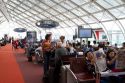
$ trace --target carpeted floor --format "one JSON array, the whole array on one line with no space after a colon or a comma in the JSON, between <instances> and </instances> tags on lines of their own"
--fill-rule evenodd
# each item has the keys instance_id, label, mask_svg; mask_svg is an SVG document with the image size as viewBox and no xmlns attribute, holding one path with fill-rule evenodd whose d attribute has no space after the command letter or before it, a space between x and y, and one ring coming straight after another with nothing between
<instances>
[{"instance_id":1,"label":"carpeted floor","mask_svg":"<svg viewBox=\"0 0 125 83\"><path fill-rule=\"evenodd\" d=\"M18 49L14 51L14 52L17 62L18 63L23 76L25 81L25 83L43 83L42 80L43 71L42 64L34 64L34 62L28 62L26 55L24 54L24 50Z\"/></svg>"},{"instance_id":2,"label":"carpeted floor","mask_svg":"<svg viewBox=\"0 0 125 83\"><path fill-rule=\"evenodd\" d=\"M12 50L12 48L10 44L9 44L5 46L1 48L0 49L0 83L43 83L42 81L43 69L41 64L35 64L32 62L28 62L26 56L24 54L24 50L20 49L14 50Z\"/></svg>"},{"instance_id":3,"label":"carpeted floor","mask_svg":"<svg viewBox=\"0 0 125 83\"><path fill-rule=\"evenodd\" d=\"M22 75L20 71L19 65L17 64L16 59L12 51L11 45L6 45L5 47L1 47L0 50L0 83L24 83L24 80Z\"/></svg>"}]
</instances>

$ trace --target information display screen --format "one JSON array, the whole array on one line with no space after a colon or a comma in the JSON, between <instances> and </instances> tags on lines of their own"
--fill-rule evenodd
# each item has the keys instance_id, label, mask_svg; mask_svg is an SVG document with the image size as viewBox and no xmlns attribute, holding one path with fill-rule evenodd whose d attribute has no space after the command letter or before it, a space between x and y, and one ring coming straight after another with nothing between
<instances>
[{"instance_id":1,"label":"information display screen","mask_svg":"<svg viewBox=\"0 0 125 83\"><path fill-rule=\"evenodd\" d=\"M92 29L90 28L79 28L78 33L78 37L81 38L92 38Z\"/></svg>"},{"instance_id":2,"label":"information display screen","mask_svg":"<svg viewBox=\"0 0 125 83\"><path fill-rule=\"evenodd\" d=\"M36 33L35 31L28 31L27 34L27 42L36 42L37 38Z\"/></svg>"}]
</instances>

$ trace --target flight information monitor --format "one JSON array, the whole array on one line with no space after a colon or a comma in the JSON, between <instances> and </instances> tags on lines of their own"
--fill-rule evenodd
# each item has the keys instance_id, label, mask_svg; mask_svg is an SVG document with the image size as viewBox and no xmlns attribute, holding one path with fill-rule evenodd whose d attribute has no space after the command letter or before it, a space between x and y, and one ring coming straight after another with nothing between
<instances>
[{"instance_id":1,"label":"flight information monitor","mask_svg":"<svg viewBox=\"0 0 125 83\"><path fill-rule=\"evenodd\" d=\"M27 42L31 42L29 43L33 42L31 43L36 42L37 38L37 34L36 31L27 31Z\"/></svg>"},{"instance_id":2,"label":"flight information monitor","mask_svg":"<svg viewBox=\"0 0 125 83\"><path fill-rule=\"evenodd\" d=\"M92 29L90 28L79 28L78 33L78 37L81 38L92 38Z\"/></svg>"}]
</instances>

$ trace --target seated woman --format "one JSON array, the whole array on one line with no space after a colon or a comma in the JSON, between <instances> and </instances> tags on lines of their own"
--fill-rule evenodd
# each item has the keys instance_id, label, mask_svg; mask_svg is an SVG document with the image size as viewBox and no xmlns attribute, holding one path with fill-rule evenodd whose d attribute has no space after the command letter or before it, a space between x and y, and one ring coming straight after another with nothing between
<instances>
[{"instance_id":1,"label":"seated woman","mask_svg":"<svg viewBox=\"0 0 125 83\"><path fill-rule=\"evenodd\" d=\"M106 61L104 57L103 58L103 54L99 53L101 54L95 55L95 53L90 52L92 51L87 51L85 54L86 58L86 62L89 72L93 74L94 75L96 75L96 72L102 72L106 70L107 69L106 65ZM103 77L105 78L101 78L100 83L110 83L109 80L109 78L107 77ZM97 66L96 67L96 65L97 65ZM97 69L98 69L98 70L97 71Z\"/></svg>"},{"instance_id":2,"label":"seated woman","mask_svg":"<svg viewBox=\"0 0 125 83\"><path fill-rule=\"evenodd\" d=\"M96 71L100 73L109 71L109 69L107 67L105 55L101 52L97 51L95 52L96 58ZM109 80L111 78L107 77L101 77L100 80L101 78L100 83L110 83Z\"/></svg>"},{"instance_id":3,"label":"seated woman","mask_svg":"<svg viewBox=\"0 0 125 83\"><path fill-rule=\"evenodd\" d=\"M56 59L63 55L68 55L68 52L66 48L64 47L62 47L62 42L57 42L57 47L55 51L55 57Z\"/></svg>"},{"instance_id":4,"label":"seated woman","mask_svg":"<svg viewBox=\"0 0 125 83\"><path fill-rule=\"evenodd\" d=\"M114 51L115 50L109 50L107 53L107 59L106 57L107 61L107 64L108 68L112 70L116 68L115 67L116 60L118 56Z\"/></svg>"},{"instance_id":5,"label":"seated woman","mask_svg":"<svg viewBox=\"0 0 125 83\"><path fill-rule=\"evenodd\" d=\"M111 49L111 51L110 49L107 53L107 65L110 70L114 70L115 68L116 60L118 56L116 52L115 54L115 51ZM111 76L110 78L110 82L113 83L123 83L123 80L121 76Z\"/></svg>"},{"instance_id":6,"label":"seated woman","mask_svg":"<svg viewBox=\"0 0 125 83\"><path fill-rule=\"evenodd\" d=\"M96 59L96 64L98 68L99 73L100 72L104 72L108 70L107 66L106 61L105 55L102 53L97 51L96 53L95 51Z\"/></svg>"},{"instance_id":7,"label":"seated woman","mask_svg":"<svg viewBox=\"0 0 125 83\"><path fill-rule=\"evenodd\" d=\"M13 40L12 43L12 48L13 48L17 49L18 47L18 40Z\"/></svg>"},{"instance_id":8,"label":"seated woman","mask_svg":"<svg viewBox=\"0 0 125 83\"><path fill-rule=\"evenodd\" d=\"M76 55L76 52L75 54L76 50L70 42L69 44L69 51L70 55Z\"/></svg>"},{"instance_id":9,"label":"seated woman","mask_svg":"<svg viewBox=\"0 0 125 83\"><path fill-rule=\"evenodd\" d=\"M95 59L94 55L91 51L87 51L85 54L86 63L88 70L91 74L95 75Z\"/></svg>"},{"instance_id":10,"label":"seated woman","mask_svg":"<svg viewBox=\"0 0 125 83\"><path fill-rule=\"evenodd\" d=\"M39 45L38 46L35 50L35 63L38 63L42 61L43 59L42 47L43 46Z\"/></svg>"}]
</instances>

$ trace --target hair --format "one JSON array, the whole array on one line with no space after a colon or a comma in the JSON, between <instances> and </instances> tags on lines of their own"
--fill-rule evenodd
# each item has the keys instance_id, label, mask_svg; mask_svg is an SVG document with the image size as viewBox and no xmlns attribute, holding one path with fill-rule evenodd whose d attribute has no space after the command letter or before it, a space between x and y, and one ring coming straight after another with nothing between
<instances>
[{"instance_id":1,"label":"hair","mask_svg":"<svg viewBox=\"0 0 125 83\"><path fill-rule=\"evenodd\" d=\"M87 54L92 51L86 51L84 55L85 55L86 58L87 56Z\"/></svg>"},{"instance_id":2,"label":"hair","mask_svg":"<svg viewBox=\"0 0 125 83\"><path fill-rule=\"evenodd\" d=\"M90 45L90 43L92 42L88 41L88 45Z\"/></svg>"},{"instance_id":3,"label":"hair","mask_svg":"<svg viewBox=\"0 0 125 83\"><path fill-rule=\"evenodd\" d=\"M52 34L46 34L45 39L48 40L51 35Z\"/></svg>"},{"instance_id":4,"label":"hair","mask_svg":"<svg viewBox=\"0 0 125 83\"><path fill-rule=\"evenodd\" d=\"M108 58L106 59L110 59L109 55L111 52L115 52L113 51L115 50L112 49L108 50L107 55L106 57Z\"/></svg>"},{"instance_id":5,"label":"hair","mask_svg":"<svg viewBox=\"0 0 125 83\"><path fill-rule=\"evenodd\" d=\"M103 44L99 44L98 47L99 48L104 48L104 45Z\"/></svg>"},{"instance_id":6,"label":"hair","mask_svg":"<svg viewBox=\"0 0 125 83\"><path fill-rule=\"evenodd\" d=\"M60 36L60 39L65 39L65 36Z\"/></svg>"},{"instance_id":7,"label":"hair","mask_svg":"<svg viewBox=\"0 0 125 83\"><path fill-rule=\"evenodd\" d=\"M96 41L93 41L93 44L96 44Z\"/></svg>"},{"instance_id":8,"label":"hair","mask_svg":"<svg viewBox=\"0 0 125 83\"><path fill-rule=\"evenodd\" d=\"M61 47L62 46L62 42L57 42L57 47Z\"/></svg>"},{"instance_id":9,"label":"hair","mask_svg":"<svg viewBox=\"0 0 125 83\"><path fill-rule=\"evenodd\" d=\"M73 44L71 43L69 43L69 46L73 46Z\"/></svg>"},{"instance_id":10,"label":"hair","mask_svg":"<svg viewBox=\"0 0 125 83\"><path fill-rule=\"evenodd\" d=\"M111 42L107 42L108 46L110 43Z\"/></svg>"},{"instance_id":11,"label":"hair","mask_svg":"<svg viewBox=\"0 0 125 83\"><path fill-rule=\"evenodd\" d=\"M85 42L85 40L83 40L81 41Z\"/></svg>"},{"instance_id":12,"label":"hair","mask_svg":"<svg viewBox=\"0 0 125 83\"><path fill-rule=\"evenodd\" d=\"M98 51L99 49L99 47L94 47L94 51Z\"/></svg>"},{"instance_id":13,"label":"hair","mask_svg":"<svg viewBox=\"0 0 125 83\"><path fill-rule=\"evenodd\" d=\"M123 42L123 47L125 47L125 42Z\"/></svg>"},{"instance_id":14,"label":"hair","mask_svg":"<svg viewBox=\"0 0 125 83\"><path fill-rule=\"evenodd\" d=\"M76 47L76 43L73 43L73 47L75 48Z\"/></svg>"}]
</instances>

